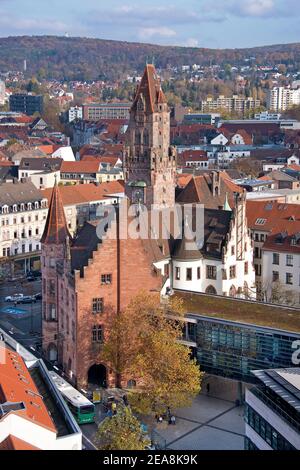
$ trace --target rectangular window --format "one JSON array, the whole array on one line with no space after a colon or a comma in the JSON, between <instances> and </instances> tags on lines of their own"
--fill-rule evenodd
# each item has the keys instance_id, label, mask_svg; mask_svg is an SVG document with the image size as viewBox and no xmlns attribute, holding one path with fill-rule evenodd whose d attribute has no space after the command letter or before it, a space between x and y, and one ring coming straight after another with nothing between
<instances>
[{"instance_id":1,"label":"rectangular window","mask_svg":"<svg viewBox=\"0 0 300 470\"><path fill-rule=\"evenodd\" d=\"M291 266L292 268L293 264L293 255L289 254L287 254L286 257L286 266Z\"/></svg>"},{"instance_id":2,"label":"rectangular window","mask_svg":"<svg viewBox=\"0 0 300 470\"><path fill-rule=\"evenodd\" d=\"M101 277L101 283L102 285L111 284L112 282L112 275L110 274L102 274Z\"/></svg>"},{"instance_id":3,"label":"rectangular window","mask_svg":"<svg viewBox=\"0 0 300 470\"><path fill-rule=\"evenodd\" d=\"M102 343L103 341L103 329L101 325L96 325L98 326L94 326L92 330L92 342L95 343Z\"/></svg>"},{"instance_id":4,"label":"rectangular window","mask_svg":"<svg viewBox=\"0 0 300 470\"><path fill-rule=\"evenodd\" d=\"M103 313L103 309L104 305L103 298L93 298L92 305L92 312L95 314L99 313Z\"/></svg>"},{"instance_id":5,"label":"rectangular window","mask_svg":"<svg viewBox=\"0 0 300 470\"><path fill-rule=\"evenodd\" d=\"M291 285L293 284L293 274L291 273L286 273L286 284Z\"/></svg>"},{"instance_id":6,"label":"rectangular window","mask_svg":"<svg viewBox=\"0 0 300 470\"><path fill-rule=\"evenodd\" d=\"M187 281L191 281L192 279L192 268L187 268L186 271L186 279Z\"/></svg>"},{"instance_id":7,"label":"rectangular window","mask_svg":"<svg viewBox=\"0 0 300 470\"><path fill-rule=\"evenodd\" d=\"M197 267L197 278L198 280L201 279L201 268L199 267Z\"/></svg>"},{"instance_id":8,"label":"rectangular window","mask_svg":"<svg viewBox=\"0 0 300 470\"><path fill-rule=\"evenodd\" d=\"M279 265L280 260L279 256L281 256L277 253L273 253L273 265Z\"/></svg>"},{"instance_id":9,"label":"rectangular window","mask_svg":"<svg viewBox=\"0 0 300 470\"><path fill-rule=\"evenodd\" d=\"M275 282L279 281L279 272L277 271L273 271L272 275L272 279L274 283Z\"/></svg>"},{"instance_id":10,"label":"rectangular window","mask_svg":"<svg viewBox=\"0 0 300 470\"><path fill-rule=\"evenodd\" d=\"M180 269L181 268L177 267L175 269L175 276L176 280L180 280Z\"/></svg>"},{"instance_id":11,"label":"rectangular window","mask_svg":"<svg viewBox=\"0 0 300 470\"><path fill-rule=\"evenodd\" d=\"M244 274L247 275L248 275L249 269L249 267L248 262L245 262L244 267Z\"/></svg>"},{"instance_id":12,"label":"rectangular window","mask_svg":"<svg viewBox=\"0 0 300 470\"><path fill-rule=\"evenodd\" d=\"M231 266L230 269L230 279L234 279L236 276L236 266Z\"/></svg>"},{"instance_id":13,"label":"rectangular window","mask_svg":"<svg viewBox=\"0 0 300 470\"><path fill-rule=\"evenodd\" d=\"M52 321L56 321L56 308L55 304L50 304L50 320Z\"/></svg>"},{"instance_id":14,"label":"rectangular window","mask_svg":"<svg viewBox=\"0 0 300 470\"><path fill-rule=\"evenodd\" d=\"M206 270L206 275L207 279L209 279L216 280L217 276L217 272L216 267L217 266L207 265Z\"/></svg>"}]
</instances>

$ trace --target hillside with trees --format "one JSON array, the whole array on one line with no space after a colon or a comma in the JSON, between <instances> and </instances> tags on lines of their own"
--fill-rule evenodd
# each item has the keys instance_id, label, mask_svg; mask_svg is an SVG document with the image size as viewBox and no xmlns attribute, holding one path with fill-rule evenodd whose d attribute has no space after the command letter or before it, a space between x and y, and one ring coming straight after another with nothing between
<instances>
[{"instance_id":1,"label":"hillside with trees","mask_svg":"<svg viewBox=\"0 0 300 470\"><path fill-rule=\"evenodd\" d=\"M227 64L240 65L247 63L259 65L265 64L272 65L281 64L287 68L300 69L300 43L260 47L244 49L213 49L163 46L88 38L45 36L20 36L16 37L0 38L0 72L5 72L9 70L22 70L24 59L28 60L28 74L50 79L69 80L91 80L95 79L112 80L123 79L125 75L134 71L141 72L146 62L154 60L158 68L178 67L195 64L206 66L217 64L223 66Z\"/></svg>"}]
</instances>

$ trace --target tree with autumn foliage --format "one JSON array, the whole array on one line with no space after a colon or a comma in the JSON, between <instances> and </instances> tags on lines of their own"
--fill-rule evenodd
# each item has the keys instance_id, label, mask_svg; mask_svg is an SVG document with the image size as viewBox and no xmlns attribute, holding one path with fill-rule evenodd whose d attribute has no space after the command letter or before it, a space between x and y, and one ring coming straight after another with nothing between
<instances>
[{"instance_id":1,"label":"tree with autumn foliage","mask_svg":"<svg viewBox=\"0 0 300 470\"><path fill-rule=\"evenodd\" d=\"M162 307L158 298L143 292L132 300L128 307L113 320L109 330L109 334L103 349L103 358L115 372L119 387L121 377L125 377L136 381L137 387L129 392L128 397L129 402L135 411L145 414L153 414L165 412L167 407L174 408L188 406L194 397L199 393L202 375L195 360L190 358L190 349L177 340L182 336L182 329L184 322L184 316L182 306L178 300L171 300L167 309Z\"/></svg>"},{"instance_id":2,"label":"tree with autumn foliage","mask_svg":"<svg viewBox=\"0 0 300 470\"><path fill-rule=\"evenodd\" d=\"M150 443L150 441L142 430L141 425L137 418L133 415L131 409L127 407L122 408L120 407L116 415L105 419L100 425L96 437L96 445L99 450L144 450Z\"/></svg>"}]
</instances>

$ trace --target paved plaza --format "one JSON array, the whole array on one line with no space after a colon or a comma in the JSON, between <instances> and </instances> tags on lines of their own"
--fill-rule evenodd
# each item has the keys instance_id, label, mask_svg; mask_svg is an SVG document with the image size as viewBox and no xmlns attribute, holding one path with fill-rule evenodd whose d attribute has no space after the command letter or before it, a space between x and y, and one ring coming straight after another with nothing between
<instances>
[{"instance_id":1,"label":"paved plaza","mask_svg":"<svg viewBox=\"0 0 300 470\"><path fill-rule=\"evenodd\" d=\"M244 450L244 432L245 426L243 416L243 406L236 407L234 403L220 399L207 396L203 394L197 397L190 408L179 409L176 413L176 424L175 426L164 423L158 426L157 430L166 441L166 445L168 449L181 450Z\"/></svg>"}]
</instances>

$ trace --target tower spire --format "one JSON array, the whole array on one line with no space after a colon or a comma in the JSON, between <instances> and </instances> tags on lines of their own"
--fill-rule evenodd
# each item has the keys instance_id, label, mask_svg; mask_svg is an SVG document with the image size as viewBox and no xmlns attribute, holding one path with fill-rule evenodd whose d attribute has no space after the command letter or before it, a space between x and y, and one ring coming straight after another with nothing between
<instances>
[{"instance_id":1,"label":"tower spire","mask_svg":"<svg viewBox=\"0 0 300 470\"><path fill-rule=\"evenodd\" d=\"M60 193L56 178L55 179L55 183L53 189L49 207L48 214L43 235L41 239L41 243L46 244L53 244L57 245L66 243L66 239L70 238L70 234L68 230L66 221L65 216L64 209Z\"/></svg>"}]
</instances>

